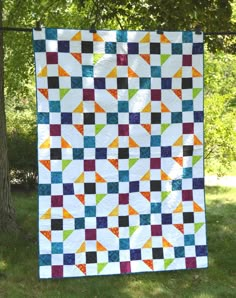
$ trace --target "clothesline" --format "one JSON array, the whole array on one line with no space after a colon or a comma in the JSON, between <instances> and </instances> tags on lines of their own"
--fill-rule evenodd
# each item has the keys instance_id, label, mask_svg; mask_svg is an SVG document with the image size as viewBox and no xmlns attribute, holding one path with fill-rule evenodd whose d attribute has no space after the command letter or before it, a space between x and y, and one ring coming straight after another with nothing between
<instances>
[{"instance_id":1,"label":"clothesline","mask_svg":"<svg viewBox=\"0 0 236 298\"><path fill-rule=\"evenodd\" d=\"M199 30L194 31L198 34L200 34L204 33L205 36L214 35L236 35L236 32L232 31L227 31L209 32L204 32L200 30ZM29 28L11 27L0 27L0 31L7 31L24 32L31 32L33 28ZM34 29L38 31L40 31L42 28L40 26L36 26ZM157 33L160 34L166 30L157 30ZM96 31L94 28L93 31L95 30Z\"/></svg>"}]
</instances>

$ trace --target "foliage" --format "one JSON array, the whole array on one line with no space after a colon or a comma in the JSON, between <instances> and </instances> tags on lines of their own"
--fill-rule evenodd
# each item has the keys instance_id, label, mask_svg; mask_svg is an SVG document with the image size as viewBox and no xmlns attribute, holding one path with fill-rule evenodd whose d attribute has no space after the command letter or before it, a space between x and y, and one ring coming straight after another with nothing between
<instances>
[{"instance_id":1,"label":"foliage","mask_svg":"<svg viewBox=\"0 0 236 298\"><path fill-rule=\"evenodd\" d=\"M20 234L16 239L6 234L1 235L0 248L0 296L6 298L10 298L14 297L21 298L35 297L40 298L63 297L74 298L90 298L94 297L101 298L121 298L125 297L129 298L142 297L152 298L157 297L189 297L187 298L235 297L236 292L235 283L236 266L235 251L236 242L234 226L236 219L236 188L207 188L206 198L207 206L207 223L209 254L209 268L202 270L195 270L137 274L133 274L121 276L107 276L57 280L47 280L39 281L37 271L37 256L36 233L37 228L35 224L37 216L37 202L35 193L13 193L16 204L17 216L18 223L20 227Z\"/></svg>"}]
</instances>

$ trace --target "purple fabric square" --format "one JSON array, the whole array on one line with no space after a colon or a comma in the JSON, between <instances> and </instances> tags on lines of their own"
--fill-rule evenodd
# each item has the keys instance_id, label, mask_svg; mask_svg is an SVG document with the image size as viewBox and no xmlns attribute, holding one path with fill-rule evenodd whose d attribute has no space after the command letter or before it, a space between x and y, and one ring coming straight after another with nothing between
<instances>
[{"instance_id":1,"label":"purple fabric square","mask_svg":"<svg viewBox=\"0 0 236 298\"><path fill-rule=\"evenodd\" d=\"M95 99L94 89L84 89L83 92L83 100L86 101L94 101Z\"/></svg>"},{"instance_id":2,"label":"purple fabric square","mask_svg":"<svg viewBox=\"0 0 236 298\"><path fill-rule=\"evenodd\" d=\"M186 257L185 261L186 263L186 268L189 269L196 268L197 267L196 264L196 258L194 257Z\"/></svg>"},{"instance_id":3,"label":"purple fabric square","mask_svg":"<svg viewBox=\"0 0 236 298\"><path fill-rule=\"evenodd\" d=\"M47 64L58 64L58 53L56 52L47 52L46 54Z\"/></svg>"},{"instance_id":4,"label":"purple fabric square","mask_svg":"<svg viewBox=\"0 0 236 298\"><path fill-rule=\"evenodd\" d=\"M200 246L196 246L196 256L206 256L208 255L207 246L205 245L198 245Z\"/></svg>"},{"instance_id":5,"label":"purple fabric square","mask_svg":"<svg viewBox=\"0 0 236 298\"><path fill-rule=\"evenodd\" d=\"M130 262L126 261L128 262L120 262L120 272L123 273L130 273L131 271L131 267Z\"/></svg>"},{"instance_id":6,"label":"purple fabric square","mask_svg":"<svg viewBox=\"0 0 236 298\"><path fill-rule=\"evenodd\" d=\"M182 200L185 201L192 201L193 199L193 194L192 190L182 190Z\"/></svg>"},{"instance_id":7,"label":"purple fabric square","mask_svg":"<svg viewBox=\"0 0 236 298\"><path fill-rule=\"evenodd\" d=\"M134 42L130 42L132 43L128 43L128 54L138 54L139 52L139 44Z\"/></svg>"},{"instance_id":8,"label":"purple fabric square","mask_svg":"<svg viewBox=\"0 0 236 298\"><path fill-rule=\"evenodd\" d=\"M119 204L122 204L120 205L124 204L128 204L129 202L129 194L127 193L125 194L119 194Z\"/></svg>"},{"instance_id":9,"label":"purple fabric square","mask_svg":"<svg viewBox=\"0 0 236 298\"><path fill-rule=\"evenodd\" d=\"M94 85L95 89L103 89L107 88L105 86L105 78L94 78Z\"/></svg>"},{"instance_id":10,"label":"purple fabric square","mask_svg":"<svg viewBox=\"0 0 236 298\"><path fill-rule=\"evenodd\" d=\"M118 128L119 132L119 136L129 136L129 125L121 124L120 124Z\"/></svg>"},{"instance_id":11,"label":"purple fabric square","mask_svg":"<svg viewBox=\"0 0 236 298\"><path fill-rule=\"evenodd\" d=\"M118 66L123 65L128 65L128 55L126 54L117 54L117 64Z\"/></svg>"},{"instance_id":12,"label":"purple fabric square","mask_svg":"<svg viewBox=\"0 0 236 298\"><path fill-rule=\"evenodd\" d=\"M61 136L61 125L55 124L51 124L50 127L50 136Z\"/></svg>"},{"instance_id":13,"label":"purple fabric square","mask_svg":"<svg viewBox=\"0 0 236 298\"><path fill-rule=\"evenodd\" d=\"M151 92L151 100L154 101L161 101L161 90L157 89L152 89Z\"/></svg>"},{"instance_id":14,"label":"purple fabric square","mask_svg":"<svg viewBox=\"0 0 236 298\"><path fill-rule=\"evenodd\" d=\"M192 123L183 123L183 134L193 134L194 132L194 124Z\"/></svg>"},{"instance_id":15,"label":"purple fabric square","mask_svg":"<svg viewBox=\"0 0 236 298\"><path fill-rule=\"evenodd\" d=\"M161 167L161 159L159 158L151 158L150 161L150 168L153 169L160 169Z\"/></svg>"},{"instance_id":16,"label":"purple fabric square","mask_svg":"<svg viewBox=\"0 0 236 298\"><path fill-rule=\"evenodd\" d=\"M130 252L130 259L133 260L141 260L141 249L131 249Z\"/></svg>"},{"instance_id":17,"label":"purple fabric square","mask_svg":"<svg viewBox=\"0 0 236 298\"><path fill-rule=\"evenodd\" d=\"M51 207L63 207L63 196L57 195L59 196L51 196Z\"/></svg>"},{"instance_id":18,"label":"purple fabric square","mask_svg":"<svg viewBox=\"0 0 236 298\"><path fill-rule=\"evenodd\" d=\"M88 240L96 240L96 229L86 229L85 232L85 239Z\"/></svg>"},{"instance_id":19,"label":"purple fabric square","mask_svg":"<svg viewBox=\"0 0 236 298\"><path fill-rule=\"evenodd\" d=\"M192 55L183 55L183 66L192 66Z\"/></svg>"},{"instance_id":20,"label":"purple fabric square","mask_svg":"<svg viewBox=\"0 0 236 298\"><path fill-rule=\"evenodd\" d=\"M162 236L162 229L161 225L151 225L151 235L154 236Z\"/></svg>"},{"instance_id":21,"label":"purple fabric square","mask_svg":"<svg viewBox=\"0 0 236 298\"><path fill-rule=\"evenodd\" d=\"M58 266L54 265L56 266L52 266L52 278L62 278L63 276L63 266Z\"/></svg>"},{"instance_id":22,"label":"purple fabric square","mask_svg":"<svg viewBox=\"0 0 236 298\"><path fill-rule=\"evenodd\" d=\"M84 171L95 171L95 160L84 160Z\"/></svg>"}]
</instances>

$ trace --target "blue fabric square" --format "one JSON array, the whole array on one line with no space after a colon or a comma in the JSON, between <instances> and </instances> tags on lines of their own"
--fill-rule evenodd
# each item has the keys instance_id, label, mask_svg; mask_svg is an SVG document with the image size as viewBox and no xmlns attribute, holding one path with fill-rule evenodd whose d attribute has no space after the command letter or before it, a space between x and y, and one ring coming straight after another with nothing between
<instances>
[{"instance_id":1,"label":"blue fabric square","mask_svg":"<svg viewBox=\"0 0 236 298\"><path fill-rule=\"evenodd\" d=\"M119 171L119 181L121 182L125 182L129 181L129 171Z\"/></svg>"},{"instance_id":2,"label":"blue fabric square","mask_svg":"<svg viewBox=\"0 0 236 298\"><path fill-rule=\"evenodd\" d=\"M131 249L130 252L130 257L131 261L134 260L141 260L141 249Z\"/></svg>"},{"instance_id":3,"label":"blue fabric square","mask_svg":"<svg viewBox=\"0 0 236 298\"><path fill-rule=\"evenodd\" d=\"M115 251L108 251L108 261L111 262L119 262L119 251L117 250L113 250Z\"/></svg>"},{"instance_id":4,"label":"blue fabric square","mask_svg":"<svg viewBox=\"0 0 236 298\"><path fill-rule=\"evenodd\" d=\"M58 101L49 101L49 111L52 112L60 112L61 110L60 106L60 102Z\"/></svg>"},{"instance_id":5,"label":"blue fabric square","mask_svg":"<svg viewBox=\"0 0 236 298\"><path fill-rule=\"evenodd\" d=\"M174 123L182 123L182 112L171 112L171 122Z\"/></svg>"},{"instance_id":6,"label":"blue fabric square","mask_svg":"<svg viewBox=\"0 0 236 298\"><path fill-rule=\"evenodd\" d=\"M118 124L118 113L107 113L107 124Z\"/></svg>"},{"instance_id":7,"label":"blue fabric square","mask_svg":"<svg viewBox=\"0 0 236 298\"><path fill-rule=\"evenodd\" d=\"M203 44L201 43L193 43L193 47L192 52L194 54L203 54Z\"/></svg>"},{"instance_id":8,"label":"blue fabric square","mask_svg":"<svg viewBox=\"0 0 236 298\"><path fill-rule=\"evenodd\" d=\"M187 167L189 168L183 168L183 177L184 179L191 178L192 178L192 167Z\"/></svg>"},{"instance_id":9,"label":"blue fabric square","mask_svg":"<svg viewBox=\"0 0 236 298\"><path fill-rule=\"evenodd\" d=\"M97 89L103 89L107 88L104 86L106 86L105 82L105 78L94 78L94 88Z\"/></svg>"},{"instance_id":10,"label":"blue fabric square","mask_svg":"<svg viewBox=\"0 0 236 298\"><path fill-rule=\"evenodd\" d=\"M179 190L183 189L182 188L182 180L180 179L176 180L172 180L172 191Z\"/></svg>"},{"instance_id":11,"label":"blue fabric square","mask_svg":"<svg viewBox=\"0 0 236 298\"><path fill-rule=\"evenodd\" d=\"M37 52L46 52L46 49L45 40L34 40L34 45L33 43L34 47L34 51Z\"/></svg>"},{"instance_id":12,"label":"blue fabric square","mask_svg":"<svg viewBox=\"0 0 236 298\"><path fill-rule=\"evenodd\" d=\"M151 213L161 213L161 203L151 203Z\"/></svg>"},{"instance_id":13,"label":"blue fabric square","mask_svg":"<svg viewBox=\"0 0 236 298\"><path fill-rule=\"evenodd\" d=\"M176 258L180 258L185 257L185 250L183 246L179 247L174 247L175 257Z\"/></svg>"},{"instance_id":14,"label":"blue fabric square","mask_svg":"<svg viewBox=\"0 0 236 298\"><path fill-rule=\"evenodd\" d=\"M85 77L93 77L94 75L93 70L93 66L87 65L82 65L82 76Z\"/></svg>"},{"instance_id":15,"label":"blue fabric square","mask_svg":"<svg viewBox=\"0 0 236 298\"><path fill-rule=\"evenodd\" d=\"M97 228L107 228L107 217L98 217L96 218L97 224Z\"/></svg>"},{"instance_id":16,"label":"blue fabric square","mask_svg":"<svg viewBox=\"0 0 236 298\"><path fill-rule=\"evenodd\" d=\"M52 243L52 254L63 254L63 243L61 242L56 242Z\"/></svg>"},{"instance_id":17,"label":"blue fabric square","mask_svg":"<svg viewBox=\"0 0 236 298\"><path fill-rule=\"evenodd\" d=\"M140 89L150 89L151 87L151 79L149 78L141 78L139 79L140 81Z\"/></svg>"},{"instance_id":18,"label":"blue fabric square","mask_svg":"<svg viewBox=\"0 0 236 298\"><path fill-rule=\"evenodd\" d=\"M51 172L51 183L55 184L62 183L62 172Z\"/></svg>"},{"instance_id":19,"label":"blue fabric square","mask_svg":"<svg viewBox=\"0 0 236 298\"><path fill-rule=\"evenodd\" d=\"M193 39L193 35L192 32L188 31L187 32L183 32L183 38L182 36L183 43L192 43Z\"/></svg>"},{"instance_id":20,"label":"blue fabric square","mask_svg":"<svg viewBox=\"0 0 236 298\"><path fill-rule=\"evenodd\" d=\"M87 148L95 148L95 137L91 136L85 136L84 139L84 147Z\"/></svg>"},{"instance_id":21,"label":"blue fabric square","mask_svg":"<svg viewBox=\"0 0 236 298\"><path fill-rule=\"evenodd\" d=\"M194 122L203 122L204 113L201 111L195 111L194 114Z\"/></svg>"},{"instance_id":22,"label":"blue fabric square","mask_svg":"<svg viewBox=\"0 0 236 298\"><path fill-rule=\"evenodd\" d=\"M51 28L47 28L45 29L46 39L49 40L57 40L57 29Z\"/></svg>"},{"instance_id":23,"label":"blue fabric square","mask_svg":"<svg viewBox=\"0 0 236 298\"><path fill-rule=\"evenodd\" d=\"M130 194L132 192L139 192L139 181L133 181L129 183L129 190Z\"/></svg>"},{"instance_id":24,"label":"blue fabric square","mask_svg":"<svg viewBox=\"0 0 236 298\"><path fill-rule=\"evenodd\" d=\"M105 42L105 53L108 54L116 54L116 42Z\"/></svg>"},{"instance_id":25,"label":"blue fabric square","mask_svg":"<svg viewBox=\"0 0 236 298\"><path fill-rule=\"evenodd\" d=\"M118 112L128 112L129 111L128 102L129 101L119 101L118 104Z\"/></svg>"},{"instance_id":26,"label":"blue fabric square","mask_svg":"<svg viewBox=\"0 0 236 298\"><path fill-rule=\"evenodd\" d=\"M130 242L129 238L123 238L119 239L119 246L120 250L129 250L130 246Z\"/></svg>"},{"instance_id":27,"label":"blue fabric square","mask_svg":"<svg viewBox=\"0 0 236 298\"><path fill-rule=\"evenodd\" d=\"M130 113L129 116L129 123L132 124L139 124L140 122L140 113Z\"/></svg>"},{"instance_id":28,"label":"blue fabric square","mask_svg":"<svg viewBox=\"0 0 236 298\"><path fill-rule=\"evenodd\" d=\"M61 123L64 124L72 124L72 113L61 113Z\"/></svg>"},{"instance_id":29,"label":"blue fabric square","mask_svg":"<svg viewBox=\"0 0 236 298\"><path fill-rule=\"evenodd\" d=\"M162 214L162 224L172 224L172 214Z\"/></svg>"},{"instance_id":30,"label":"blue fabric square","mask_svg":"<svg viewBox=\"0 0 236 298\"><path fill-rule=\"evenodd\" d=\"M74 265L75 263L75 254L64 254L63 258L64 260L64 265Z\"/></svg>"},{"instance_id":31,"label":"blue fabric square","mask_svg":"<svg viewBox=\"0 0 236 298\"><path fill-rule=\"evenodd\" d=\"M152 135L151 138L151 145L152 147L156 147L160 146L161 142L161 136L157 135Z\"/></svg>"},{"instance_id":32,"label":"blue fabric square","mask_svg":"<svg viewBox=\"0 0 236 298\"><path fill-rule=\"evenodd\" d=\"M49 124L49 113L44 112L40 112L37 114L37 118L38 124Z\"/></svg>"},{"instance_id":33,"label":"blue fabric square","mask_svg":"<svg viewBox=\"0 0 236 298\"><path fill-rule=\"evenodd\" d=\"M181 55L182 53L182 43L172 43L172 54L176 54Z\"/></svg>"},{"instance_id":34,"label":"blue fabric square","mask_svg":"<svg viewBox=\"0 0 236 298\"><path fill-rule=\"evenodd\" d=\"M208 254L207 246L205 245L200 245L198 246L197 244L196 249L196 256L207 256Z\"/></svg>"},{"instance_id":35,"label":"blue fabric square","mask_svg":"<svg viewBox=\"0 0 236 298\"><path fill-rule=\"evenodd\" d=\"M172 147L170 146L164 146L162 147L161 148L161 157L171 157L172 155Z\"/></svg>"},{"instance_id":36,"label":"blue fabric square","mask_svg":"<svg viewBox=\"0 0 236 298\"><path fill-rule=\"evenodd\" d=\"M162 89L172 89L172 78L162 78L161 81Z\"/></svg>"},{"instance_id":37,"label":"blue fabric square","mask_svg":"<svg viewBox=\"0 0 236 298\"><path fill-rule=\"evenodd\" d=\"M107 148L96 148L96 159L106 159L107 157Z\"/></svg>"},{"instance_id":38,"label":"blue fabric square","mask_svg":"<svg viewBox=\"0 0 236 298\"><path fill-rule=\"evenodd\" d=\"M82 77L71 77L71 88L74 89L81 89L82 87Z\"/></svg>"},{"instance_id":39,"label":"blue fabric square","mask_svg":"<svg viewBox=\"0 0 236 298\"><path fill-rule=\"evenodd\" d=\"M39 256L39 265L42 266L50 266L51 264L51 254L43 254Z\"/></svg>"},{"instance_id":40,"label":"blue fabric square","mask_svg":"<svg viewBox=\"0 0 236 298\"><path fill-rule=\"evenodd\" d=\"M182 107L183 111L193 111L193 101L191 100L184 100L182 103Z\"/></svg>"},{"instance_id":41,"label":"blue fabric square","mask_svg":"<svg viewBox=\"0 0 236 298\"><path fill-rule=\"evenodd\" d=\"M150 147L140 147L140 158L150 158Z\"/></svg>"},{"instance_id":42,"label":"blue fabric square","mask_svg":"<svg viewBox=\"0 0 236 298\"><path fill-rule=\"evenodd\" d=\"M193 178L193 189L203 189L204 187L204 178Z\"/></svg>"},{"instance_id":43,"label":"blue fabric square","mask_svg":"<svg viewBox=\"0 0 236 298\"><path fill-rule=\"evenodd\" d=\"M151 77L159 77L160 79L161 75L161 66L151 66Z\"/></svg>"},{"instance_id":44,"label":"blue fabric square","mask_svg":"<svg viewBox=\"0 0 236 298\"><path fill-rule=\"evenodd\" d=\"M134 42L130 42L129 44L128 42L128 54L139 54L139 44Z\"/></svg>"},{"instance_id":45,"label":"blue fabric square","mask_svg":"<svg viewBox=\"0 0 236 298\"><path fill-rule=\"evenodd\" d=\"M96 217L96 206L85 206L85 217Z\"/></svg>"},{"instance_id":46,"label":"blue fabric square","mask_svg":"<svg viewBox=\"0 0 236 298\"><path fill-rule=\"evenodd\" d=\"M125 30L118 30L116 33L117 42L127 42L127 31Z\"/></svg>"},{"instance_id":47,"label":"blue fabric square","mask_svg":"<svg viewBox=\"0 0 236 298\"><path fill-rule=\"evenodd\" d=\"M150 225L150 214L140 214L140 225Z\"/></svg>"},{"instance_id":48,"label":"blue fabric square","mask_svg":"<svg viewBox=\"0 0 236 298\"><path fill-rule=\"evenodd\" d=\"M73 159L78 159L82 160L84 157L84 149L80 148L73 148Z\"/></svg>"},{"instance_id":49,"label":"blue fabric square","mask_svg":"<svg viewBox=\"0 0 236 298\"><path fill-rule=\"evenodd\" d=\"M45 196L43 195L47 196L51 195L51 184L39 184L38 187L38 192L39 196Z\"/></svg>"},{"instance_id":50,"label":"blue fabric square","mask_svg":"<svg viewBox=\"0 0 236 298\"><path fill-rule=\"evenodd\" d=\"M190 234L188 235L184 235L184 240L185 246L188 246L195 245L195 238L194 234Z\"/></svg>"},{"instance_id":51,"label":"blue fabric square","mask_svg":"<svg viewBox=\"0 0 236 298\"><path fill-rule=\"evenodd\" d=\"M119 191L118 192L119 187L119 183L117 182L109 182L107 183L108 193L118 193Z\"/></svg>"},{"instance_id":52,"label":"blue fabric square","mask_svg":"<svg viewBox=\"0 0 236 298\"><path fill-rule=\"evenodd\" d=\"M58 52L62 52L67 53L70 51L70 45L69 41L60 41L59 39L58 44Z\"/></svg>"},{"instance_id":53,"label":"blue fabric square","mask_svg":"<svg viewBox=\"0 0 236 298\"><path fill-rule=\"evenodd\" d=\"M75 229L84 229L85 227L85 219L83 218L75 218Z\"/></svg>"},{"instance_id":54,"label":"blue fabric square","mask_svg":"<svg viewBox=\"0 0 236 298\"><path fill-rule=\"evenodd\" d=\"M74 193L74 187L73 183L67 183L63 184L63 194L66 195L73 195Z\"/></svg>"}]
</instances>

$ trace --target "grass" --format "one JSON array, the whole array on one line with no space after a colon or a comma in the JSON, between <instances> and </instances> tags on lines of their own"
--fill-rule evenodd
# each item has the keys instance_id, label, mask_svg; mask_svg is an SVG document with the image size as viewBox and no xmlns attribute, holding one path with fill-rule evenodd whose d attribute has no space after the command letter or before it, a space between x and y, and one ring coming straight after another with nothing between
<instances>
[{"instance_id":1,"label":"grass","mask_svg":"<svg viewBox=\"0 0 236 298\"><path fill-rule=\"evenodd\" d=\"M55 280L38 280L37 257L37 201L35 193L15 193L14 195L17 213L17 217L20 228L20 233L18 237L14 238L8 235L1 235L0 240L0 298L7 298L109 298L129 298L180 297L192 298L231 297L236 297L236 259L235 254L236 240L235 233L236 211L236 189L213 187L207 189L207 222L209 253L209 268L207 269L184 271L177 271L157 273L134 274L123 276L117 276L95 277Z\"/></svg>"}]
</instances>

